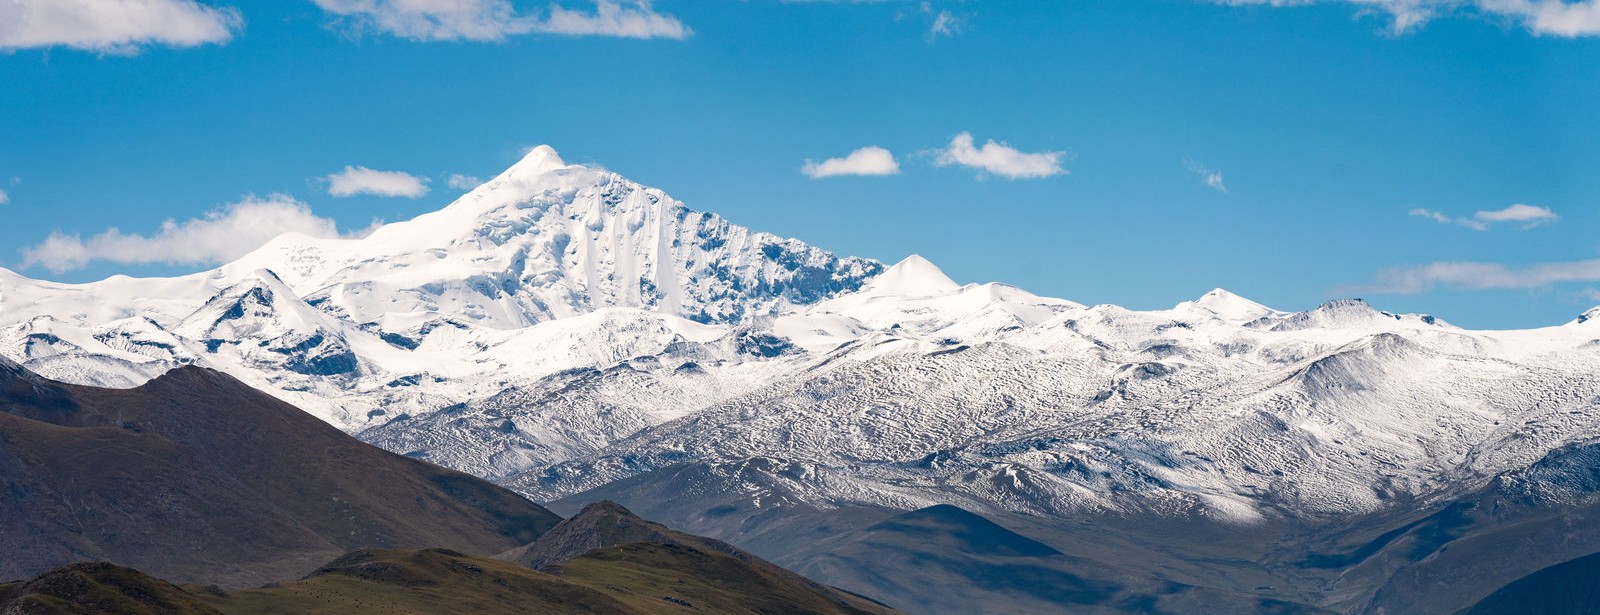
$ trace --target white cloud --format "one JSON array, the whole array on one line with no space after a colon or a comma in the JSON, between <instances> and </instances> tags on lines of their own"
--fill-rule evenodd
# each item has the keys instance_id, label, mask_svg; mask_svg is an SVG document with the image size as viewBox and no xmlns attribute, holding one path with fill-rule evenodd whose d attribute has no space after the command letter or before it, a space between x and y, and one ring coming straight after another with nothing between
<instances>
[{"instance_id":1,"label":"white cloud","mask_svg":"<svg viewBox=\"0 0 1600 615\"><path fill-rule=\"evenodd\" d=\"M1471 262L1439 262L1409 267L1390 268L1379 272L1373 284L1342 289L1356 293L1413 294L1441 287L1459 290L1528 289L1544 287L1560 283L1600 281L1600 258L1582 261L1543 263L1519 268L1497 263Z\"/></svg>"},{"instance_id":2,"label":"white cloud","mask_svg":"<svg viewBox=\"0 0 1600 615\"><path fill-rule=\"evenodd\" d=\"M946 148L940 151L934 163L938 166L960 165L1010 179L1049 177L1068 173L1061 165L1065 152L1024 153L1004 143L989 140L981 147L975 147L972 134L963 132L953 138Z\"/></svg>"},{"instance_id":3,"label":"white cloud","mask_svg":"<svg viewBox=\"0 0 1600 615\"><path fill-rule=\"evenodd\" d=\"M505 37L516 20L515 11L508 0L312 0L316 5L329 13L348 19L350 24L361 29L372 29L401 37L422 40L497 40Z\"/></svg>"},{"instance_id":4,"label":"white cloud","mask_svg":"<svg viewBox=\"0 0 1600 615\"><path fill-rule=\"evenodd\" d=\"M450 188L460 190L471 190L482 184L482 180L478 177L461 174L453 174L447 179L447 184Z\"/></svg>"},{"instance_id":5,"label":"white cloud","mask_svg":"<svg viewBox=\"0 0 1600 615\"><path fill-rule=\"evenodd\" d=\"M1420 26L1437 17L1463 13L1498 19L1508 19L1520 24L1534 34L1573 37L1600 35L1600 0L1298 0L1217 0L1224 5L1267 5L1277 7L1340 3L1356 6L1363 12L1374 11L1388 14L1391 19L1391 29L1396 33L1404 33Z\"/></svg>"},{"instance_id":6,"label":"white cloud","mask_svg":"<svg viewBox=\"0 0 1600 615\"><path fill-rule=\"evenodd\" d=\"M519 13L509 0L312 0L320 7L358 29L370 29L410 39L427 41L448 40L499 41L509 36L540 33L574 36L604 36L630 38L685 38L693 32L675 17L655 12L648 0L635 0L625 3L614 0L596 0L594 10L569 9L553 3L544 15Z\"/></svg>"},{"instance_id":7,"label":"white cloud","mask_svg":"<svg viewBox=\"0 0 1600 615\"><path fill-rule=\"evenodd\" d=\"M9 204L10 200L9 194L4 190L0 188L0 205Z\"/></svg>"},{"instance_id":8,"label":"white cloud","mask_svg":"<svg viewBox=\"0 0 1600 615\"><path fill-rule=\"evenodd\" d=\"M1217 170L1208 168L1191 159L1187 159L1183 162L1188 171L1196 176L1203 185L1223 194L1228 192L1221 172Z\"/></svg>"},{"instance_id":9,"label":"white cloud","mask_svg":"<svg viewBox=\"0 0 1600 615\"><path fill-rule=\"evenodd\" d=\"M1455 223L1479 231L1488 231L1493 224L1506 223L1521 223L1521 229L1526 230L1553 223L1560 220L1560 216L1548 208L1524 204L1514 204L1502 209L1477 211L1470 217L1452 218L1442 212L1421 208L1413 209L1408 212L1411 216L1423 217L1441 223Z\"/></svg>"},{"instance_id":10,"label":"white cloud","mask_svg":"<svg viewBox=\"0 0 1600 615\"><path fill-rule=\"evenodd\" d=\"M649 2L641 1L626 7L614 1L600 0L594 13L577 10L569 10L553 5L549 16L542 21L534 20L530 31L575 36L607 36L644 39L657 38L682 39L692 34L691 30L674 17L654 12Z\"/></svg>"},{"instance_id":11,"label":"white cloud","mask_svg":"<svg viewBox=\"0 0 1600 615\"><path fill-rule=\"evenodd\" d=\"M1443 224L1447 224L1452 221L1449 216L1441 212L1424 208L1415 208L1408 212L1408 216L1421 217Z\"/></svg>"},{"instance_id":12,"label":"white cloud","mask_svg":"<svg viewBox=\"0 0 1600 615\"><path fill-rule=\"evenodd\" d=\"M1519 222L1524 224L1523 228L1531 228L1535 226L1552 223L1559 220L1559 216L1548 208L1524 204L1515 204L1499 210L1475 212L1474 219L1485 224L1507 222Z\"/></svg>"},{"instance_id":13,"label":"white cloud","mask_svg":"<svg viewBox=\"0 0 1600 615\"><path fill-rule=\"evenodd\" d=\"M63 46L76 49L115 53L133 53L148 45L166 45L176 47L190 47L210 43L226 43L243 22L237 9L211 7L192 0L0 0L0 50Z\"/></svg>"},{"instance_id":14,"label":"white cloud","mask_svg":"<svg viewBox=\"0 0 1600 615\"><path fill-rule=\"evenodd\" d=\"M271 239L286 232L297 232L316 237L328 238L341 236L333 220L316 216L306 204L285 195L275 194L264 198L250 197L207 213L204 217L179 222L171 219L165 221L159 233L153 236L123 233L114 227L85 240L78 236L55 232L40 244L24 249L24 267L41 266L54 272L80 269L92 262L103 261L124 264L143 264L160 263L186 265L216 264L233 260L261 246Z\"/></svg>"},{"instance_id":15,"label":"white cloud","mask_svg":"<svg viewBox=\"0 0 1600 615\"><path fill-rule=\"evenodd\" d=\"M1506 3L1516 5L1529 18L1529 27L1536 33L1568 37L1591 36L1600 34L1600 1L1592 0L1581 2L1562 2L1551 0L1537 2L1513 1Z\"/></svg>"},{"instance_id":16,"label":"white cloud","mask_svg":"<svg viewBox=\"0 0 1600 615\"><path fill-rule=\"evenodd\" d=\"M380 171L360 166L346 166L343 171L321 178L329 183L329 194L336 197L346 197L364 194L388 197L418 198L428 192L427 179L399 171Z\"/></svg>"},{"instance_id":17,"label":"white cloud","mask_svg":"<svg viewBox=\"0 0 1600 615\"><path fill-rule=\"evenodd\" d=\"M804 174L813 179L850 175L863 176L881 176L898 174L900 170L899 164L889 150L876 146L868 146L856 150L841 158L829 158L819 163L807 158L801 170Z\"/></svg>"}]
</instances>

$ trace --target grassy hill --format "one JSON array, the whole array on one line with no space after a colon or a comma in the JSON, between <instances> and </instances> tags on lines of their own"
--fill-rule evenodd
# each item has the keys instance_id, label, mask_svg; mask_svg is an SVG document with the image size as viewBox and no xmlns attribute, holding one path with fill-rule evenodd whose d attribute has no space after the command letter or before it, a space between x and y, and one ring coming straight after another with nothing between
<instances>
[{"instance_id":1,"label":"grassy hill","mask_svg":"<svg viewBox=\"0 0 1600 615\"><path fill-rule=\"evenodd\" d=\"M674 544L632 543L594 551L545 572L508 562L437 549L415 551L361 550L342 557L301 580L244 591L196 590L196 594L214 608L229 615L381 613L399 615L423 615L441 613L471 613L489 615L537 613L553 615L582 614L631 615L685 613L744 615L771 614L861 614L873 612L842 605L833 597L727 555Z\"/></svg>"},{"instance_id":2,"label":"grassy hill","mask_svg":"<svg viewBox=\"0 0 1600 615\"><path fill-rule=\"evenodd\" d=\"M9 615L220 615L218 611L178 587L135 570L106 563L79 563L46 572L30 580L0 584L0 612Z\"/></svg>"}]
</instances>

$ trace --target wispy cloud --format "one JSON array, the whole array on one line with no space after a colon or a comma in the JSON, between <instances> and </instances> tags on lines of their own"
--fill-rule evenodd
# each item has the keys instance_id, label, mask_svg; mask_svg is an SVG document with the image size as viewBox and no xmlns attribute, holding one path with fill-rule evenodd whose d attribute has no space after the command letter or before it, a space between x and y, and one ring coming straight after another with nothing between
<instances>
[{"instance_id":1,"label":"wispy cloud","mask_svg":"<svg viewBox=\"0 0 1600 615\"><path fill-rule=\"evenodd\" d=\"M0 205L5 205L10 203L10 198L8 193L4 190L0 188Z\"/></svg>"},{"instance_id":2,"label":"wispy cloud","mask_svg":"<svg viewBox=\"0 0 1600 615\"><path fill-rule=\"evenodd\" d=\"M941 37L948 37L953 36L959 33L963 25L962 20L946 9L941 9L935 15L929 31L929 38L935 40Z\"/></svg>"},{"instance_id":3,"label":"wispy cloud","mask_svg":"<svg viewBox=\"0 0 1600 615\"><path fill-rule=\"evenodd\" d=\"M1446 216L1442 211L1429 210L1429 208L1422 208L1420 207L1410 211L1406 211L1406 215L1411 216L1416 216L1416 218L1426 218L1441 224L1450 224L1450 216Z\"/></svg>"},{"instance_id":4,"label":"wispy cloud","mask_svg":"<svg viewBox=\"0 0 1600 615\"><path fill-rule=\"evenodd\" d=\"M1526 230L1560 221L1560 216L1547 207L1524 204L1513 204L1502 209L1477 211L1470 216L1453 218L1442 212L1424 208L1417 208L1409 211L1407 215L1425 218L1443 224L1455 223L1478 231L1488 231L1494 224L1511 223L1520 224L1521 229Z\"/></svg>"},{"instance_id":5,"label":"wispy cloud","mask_svg":"<svg viewBox=\"0 0 1600 615\"><path fill-rule=\"evenodd\" d=\"M250 197L187 221L165 220L159 233L152 236L123 233L114 227L85 240L78 236L54 232L41 243L23 250L23 267L41 266L53 272L76 270L98 261L126 264L150 264L205 265L231 261L261 246L271 239L286 232L297 232L316 237L329 238L341 236L333 220L316 216L306 204L285 195L275 194L264 198Z\"/></svg>"},{"instance_id":6,"label":"wispy cloud","mask_svg":"<svg viewBox=\"0 0 1600 615\"><path fill-rule=\"evenodd\" d=\"M1532 289L1563 283L1600 281L1600 259L1578 261L1543 263L1520 267L1515 267L1499 263L1477 262L1438 262L1415 266L1390 268L1380 271L1372 284L1351 286L1336 290L1337 294L1414 294L1438 288L1461 290L1514 289Z\"/></svg>"},{"instance_id":7,"label":"wispy cloud","mask_svg":"<svg viewBox=\"0 0 1600 615\"><path fill-rule=\"evenodd\" d=\"M1448 224L1453 221L1449 216L1441 212L1424 208L1415 208L1408 212L1408 216L1421 217L1443 224Z\"/></svg>"},{"instance_id":8,"label":"wispy cloud","mask_svg":"<svg viewBox=\"0 0 1600 615\"><path fill-rule=\"evenodd\" d=\"M1228 190L1224 182L1223 174L1218 170L1209 168L1191 159L1185 159L1184 164L1186 169L1198 179L1202 185L1221 193L1227 193Z\"/></svg>"},{"instance_id":9,"label":"wispy cloud","mask_svg":"<svg viewBox=\"0 0 1600 615\"><path fill-rule=\"evenodd\" d=\"M478 41L499 41L510 36L539 33L569 36L600 36L643 39L657 38L680 39L688 37L693 32L675 17L656 12L648 0L595 0L593 9L570 9L554 3L543 13L521 13L507 0L312 0L323 10L340 18L343 23L359 31L372 30L419 41L471 40Z\"/></svg>"},{"instance_id":10,"label":"wispy cloud","mask_svg":"<svg viewBox=\"0 0 1600 615\"><path fill-rule=\"evenodd\" d=\"M1363 12L1375 11L1387 14L1391 20L1391 31L1403 34L1439 17L1455 14L1473 14L1484 17L1511 20L1520 24L1534 34L1567 37L1600 36L1600 0L1297 0L1217 0L1223 5L1267 5L1276 7L1339 3L1351 5Z\"/></svg>"},{"instance_id":11,"label":"wispy cloud","mask_svg":"<svg viewBox=\"0 0 1600 615\"><path fill-rule=\"evenodd\" d=\"M889 150L876 146L868 146L856 150L844 157L826 159L819 163L807 158L801 170L804 174L813 179L841 176L879 176L899 174L900 166Z\"/></svg>"},{"instance_id":12,"label":"wispy cloud","mask_svg":"<svg viewBox=\"0 0 1600 615\"><path fill-rule=\"evenodd\" d=\"M874 5L880 4L903 5L894 12L894 22L920 25L927 24L926 40L931 44L941 38L952 37L960 34L965 26L969 16L958 14L946 9L936 7L934 1L926 0L917 3L913 6L905 6L913 3L903 0L778 0L785 4L841 4Z\"/></svg>"},{"instance_id":13,"label":"wispy cloud","mask_svg":"<svg viewBox=\"0 0 1600 615\"><path fill-rule=\"evenodd\" d=\"M346 166L343 171L322 178L328 185L329 194L336 197L348 197L362 194L389 197L419 198L428 192L427 179L399 171L380 171L361 166Z\"/></svg>"},{"instance_id":14,"label":"wispy cloud","mask_svg":"<svg viewBox=\"0 0 1600 615\"><path fill-rule=\"evenodd\" d=\"M151 45L191 47L209 43L226 43L244 23L237 9L209 7L190 0L0 0L0 51L30 48L65 47L106 53L129 54Z\"/></svg>"},{"instance_id":15,"label":"wispy cloud","mask_svg":"<svg viewBox=\"0 0 1600 615\"><path fill-rule=\"evenodd\" d=\"M1065 156L1064 152L1054 151L1027 153L1018 150L1002 142L988 140L982 147L975 147L974 137L968 132L962 132L954 137L945 148L939 151L934 165L941 166L961 165L984 173L996 175L1010 179L1037 178L1049 177L1068 173L1061 165Z\"/></svg>"},{"instance_id":16,"label":"wispy cloud","mask_svg":"<svg viewBox=\"0 0 1600 615\"><path fill-rule=\"evenodd\" d=\"M447 180L447 184L450 188L460 190L471 190L482 184L482 180L478 177L460 174L453 174Z\"/></svg>"}]
</instances>

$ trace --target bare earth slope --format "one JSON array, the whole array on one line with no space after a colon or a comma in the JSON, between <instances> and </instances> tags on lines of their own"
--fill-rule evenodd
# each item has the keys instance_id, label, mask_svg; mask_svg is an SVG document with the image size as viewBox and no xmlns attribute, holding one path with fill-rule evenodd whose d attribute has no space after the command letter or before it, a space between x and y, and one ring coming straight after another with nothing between
<instances>
[{"instance_id":1,"label":"bare earth slope","mask_svg":"<svg viewBox=\"0 0 1600 615\"><path fill-rule=\"evenodd\" d=\"M75 561L97 559L128 565L174 581L245 585L300 574L341 553L366 546L397 547L443 546L490 555L534 539L560 518L519 496L474 477L413 460L366 445L299 410L214 371L194 367L178 369L134 389L116 390L57 384L10 365L0 364L0 479L6 495L0 503L0 578L20 578Z\"/></svg>"}]
</instances>

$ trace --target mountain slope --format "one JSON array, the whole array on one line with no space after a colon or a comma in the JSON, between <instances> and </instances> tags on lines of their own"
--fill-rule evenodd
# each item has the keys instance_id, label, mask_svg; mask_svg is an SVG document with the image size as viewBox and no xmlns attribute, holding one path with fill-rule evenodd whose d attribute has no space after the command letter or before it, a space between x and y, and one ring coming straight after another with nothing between
<instances>
[{"instance_id":1,"label":"mountain slope","mask_svg":"<svg viewBox=\"0 0 1600 615\"><path fill-rule=\"evenodd\" d=\"M917 510L805 547L785 558L798 572L900 605L909 611L928 614L993 612L1016 613L1182 613L1199 612L1314 613L1319 609L1235 592L1209 590L1155 579L1121 567L1070 556L1044 544L1018 534L983 517L954 506L940 505Z\"/></svg>"},{"instance_id":2,"label":"mountain slope","mask_svg":"<svg viewBox=\"0 0 1600 615\"><path fill-rule=\"evenodd\" d=\"M1542 569L1499 589L1465 611L1464 615L1493 615L1536 612L1552 615L1578 615L1600 612L1600 588L1594 581L1600 574L1600 554L1594 554Z\"/></svg>"},{"instance_id":3,"label":"mountain slope","mask_svg":"<svg viewBox=\"0 0 1600 615\"><path fill-rule=\"evenodd\" d=\"M179 581L247 585L307 571L328 557L362 546L414 547L440 545L492 554L531 540L560 520L539 506L476 478L411 460L365 445L306 414L219 373L195 367L177 369L135 389L115 390L64 385L44 380L13 365L0 365L0 475L10 496L0 502L0 578L18 578L74 561L103 558Z\"/></svg>"},{"instance_id":4,"label":"mountain slope","mask_svg":"<svg viewBox=\"0 0 1600 615\"><path fill-rule=\"evenodd\" d=\"M0 613L20 615L221 615L218 611L178 587L135 570L102 562L74 564L42 573L31 580L0 584Z\"/></svg>"},{"instance_id":5,"label":"mountain slope","mask_svg":"<svg viewBox=\"0 0 1600 615\"><path fill-rule=\"evenodd\" d=\"M565 520L530 544L499 554L496 558L543 570L563 570L571 563L585 556L617 547L647 543L680 552L729 557L740 563L746 574L767 578L786 586L793 585L827 598L841 608L877 613L888 610L854 596L826 587L724 542L679 532L640 518L620 505L607 500L588 504L577 514Z\"/></svg>"},{"instance_id":6,"label":"mountain slope","mask_svg":"<svg viewBox=\"0 0 1600 615\"><path fill-rule=\"evenodd\" d=\"M751 615L762 613L837 615L891 612L881 609L866 611L838 604L828 597L756 569L734 558L678 545L634 543L602 549L567 562L554 575L515 564L436 549L416 551L360 550L341 557L300 580L246 591L201 593L200 597L228 615L246 615L290 612L304 614L374 612L405 614L472 613L487 615L528 613L629 615L637 614L704 613Z\"/></svg>"}]
</instances>

